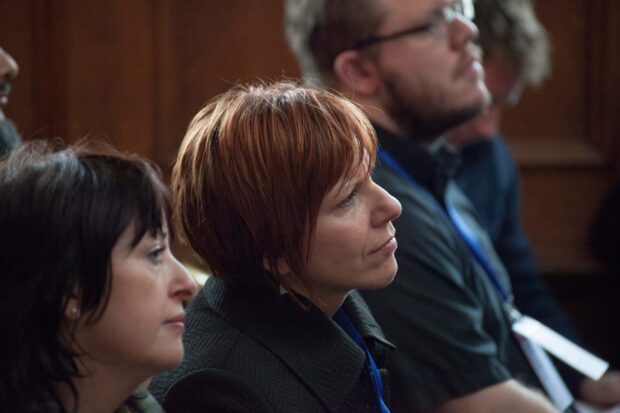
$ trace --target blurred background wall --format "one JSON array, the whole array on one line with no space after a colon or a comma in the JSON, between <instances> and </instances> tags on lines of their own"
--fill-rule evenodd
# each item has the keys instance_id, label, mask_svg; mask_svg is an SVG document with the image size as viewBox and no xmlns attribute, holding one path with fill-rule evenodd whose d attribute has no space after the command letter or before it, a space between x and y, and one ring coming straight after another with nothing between
<instances>
[{"instance_id":1,"label":"blurred background wall","mask_svg":"<svg viewBox=\"0 0 620 413\"><path fill-rule=\"evenodd\" d=\"M168 168L188 122L206 100L238 81L298 76L299 72L282 36L282 0L0 0L0 45L16 58L21 68L6 114L17 123L25 139L61 137L70 143L87 134L105 136L122 149L138 152ZM553 45L553 76L537 90L527 89L519 106L507 112L503 130L521 167L525 226L533 242L541 268L558 297L584 333L585 340L597 352L620 364L620 290L617 275L606 272L587 254L586 233L599 202L620 173L620 2L616 0L537 0L537 12L550 33Z\"/></svg>"}]
</instances>

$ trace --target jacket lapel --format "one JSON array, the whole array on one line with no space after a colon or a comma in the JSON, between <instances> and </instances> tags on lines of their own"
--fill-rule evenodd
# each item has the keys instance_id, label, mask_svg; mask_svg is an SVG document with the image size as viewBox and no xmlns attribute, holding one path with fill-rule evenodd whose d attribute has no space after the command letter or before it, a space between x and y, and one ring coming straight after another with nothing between
<instances>
[{"instance_id":1,"label":"jacket lapel","mask_svg":"<svg viewBox=\"0 0 620 413\"><path fill-rule=\"evenodd\" d=\"M303 310L286 295L265 297L260 294L247 294L230 290L223 281L210 277L203 290L204 297L212 309L280 359L330 411L337 411L356 385L366 364L366 353L350 339L347 334L322 312L311 304L309 310ZM359 295L355 293L345 301L345 310L364 338L371 338L390 347L394 346L387 341Z\"/></svg>"},{"instance_id":2,"label":"jacket lapel","mask_svg":"<svg viewBox=\"0 0 620 413\"><path fill-rule=\"evenodd\" d=\"M394 344L387 340L381 328L372 315L370 310L358 291L355 290L350 293L343 305L345 311L368 346L371 342L377 342L391 350L396 348Z\"/></svg>"}]
</instances>

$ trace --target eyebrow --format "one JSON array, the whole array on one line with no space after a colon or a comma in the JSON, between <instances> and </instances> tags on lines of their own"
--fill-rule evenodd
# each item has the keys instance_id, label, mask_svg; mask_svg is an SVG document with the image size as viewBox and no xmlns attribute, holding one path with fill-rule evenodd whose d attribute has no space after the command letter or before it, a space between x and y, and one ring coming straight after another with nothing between
<instances>
[{"instance_id":1,"label":"eyebrow","mask_svg":"<svg viewBox=\"0 0 620 413\"><path fill-rule=\"evenodd\" d=\"M342 186L341 190L338 192L342 193L347 196L349 195L360 188L363 182L366 178L360 179L361 178L357 178L350 180L348 184Z\"/></svg>"},{"instance_id":2,"label":"eyebrow","mask_svg":"<svg viewBox=\"0 0 620 413\"><path fill-rule=\"evenodd\" d=\"M169 240L170 234L171 233L167 230L164 230L163 228L158 231L158 235L161 235L164 239Z\"/></svg>"}]
</instances>

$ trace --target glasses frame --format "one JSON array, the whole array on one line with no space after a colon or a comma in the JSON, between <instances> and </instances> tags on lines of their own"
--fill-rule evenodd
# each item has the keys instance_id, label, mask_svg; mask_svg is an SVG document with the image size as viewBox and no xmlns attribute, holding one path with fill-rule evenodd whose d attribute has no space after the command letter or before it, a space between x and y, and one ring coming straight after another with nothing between
<instances>
[{"instance_id":1,"label":"glasses frame","mask_svg":"<svg viewBox=\"0 0 620 413\"><path fill-rule=\"evenodd\" d=\"M417 25L389 34L381 36L371 36L365 39L360 40L353 45L352 50L360 50L368 47L377 44L406 36L430 32L434 24L430 22L425 24ZM443 6L441 16L446 24L451 24L458 14L468 20L472 21L474 17L474 8L472 0L458 0L451 5ZM446 18L451 14L452 14L452 18Z\"/></svg>"}]
</instances>

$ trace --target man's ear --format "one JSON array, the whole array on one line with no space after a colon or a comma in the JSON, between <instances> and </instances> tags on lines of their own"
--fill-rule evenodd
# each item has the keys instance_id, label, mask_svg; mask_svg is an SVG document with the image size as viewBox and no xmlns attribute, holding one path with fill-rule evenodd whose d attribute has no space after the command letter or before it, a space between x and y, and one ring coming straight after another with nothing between
<instances>
[{"instance_id":1,"label":"man's ear","mask_svg":"<svg viewBox=\"0 0 620 413\"><path fill-rule=\"evenodd\" d=\"M380 75L376 63L370 58L356 50L347 50L339 54L334 61L333 66L333 70L340 83L348 90L355 95L367 97L377 94L380 89Z\"/></svg>"}]
</instances>

